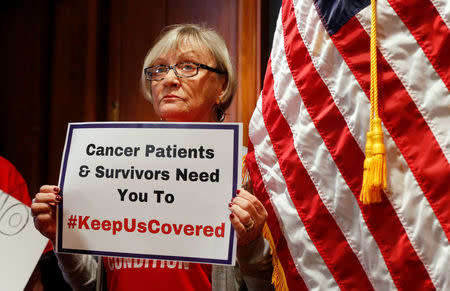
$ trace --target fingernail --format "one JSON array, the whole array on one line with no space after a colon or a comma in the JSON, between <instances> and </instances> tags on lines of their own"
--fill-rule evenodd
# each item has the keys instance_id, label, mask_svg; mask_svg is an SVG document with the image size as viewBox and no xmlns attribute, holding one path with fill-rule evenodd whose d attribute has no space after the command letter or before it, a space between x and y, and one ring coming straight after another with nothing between
<instances>
[{"instance_id":1,"label":"fingernail","mask_svg":"<svg viewBox=\"0 0 450 291\"><path fill-rule=\"evenodd\" d=\"M54 187L53 191L54 189L54 192L59 192L59 187Z\"/></svg>"},{"instance_id":2,"label":"fingernail","mask_svg":"<svg viewBox=\"0 0 450 291\"><path fill-rule=\"evenodd\" d=\"M236 192L236 194L239 194L240 192L239 188Z\"/></svg>"},{"instance_id":3,"label":"fingernail","mask_svg":"<svg viewBox=\"0 0 450 291\"><path fill-rule=\"evenodd\" d=\"M56 200L58 202L59 202L63 199L62 198L60 195L56 195L55 201Z\"/></svg>"},{"instance_id":4,"label":"fingernail","mask_svg":"<svg viewBox=\"0 0 450 291\"><path fill-rule=\"evenodd\" d=\"M229 215L232 220L234 218L234 214L232 213Z\"/></svg>"},{"instance_id":5,"label":"fingernail","mask_svg":"<svg viewBox=\"0 0 450 291\"><path fill-rule=\"evenodd\" d=\"M229 203L228 206L229 207L231 208L233 204L234 203Z\"/></svg>"}]
</instances>

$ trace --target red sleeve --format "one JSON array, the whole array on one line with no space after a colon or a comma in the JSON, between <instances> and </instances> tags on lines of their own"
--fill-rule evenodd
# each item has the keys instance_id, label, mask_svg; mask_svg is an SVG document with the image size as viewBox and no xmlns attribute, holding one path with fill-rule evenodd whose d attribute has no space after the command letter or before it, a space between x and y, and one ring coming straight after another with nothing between
<instances>
[{"instance_id":1,"label":"red sleeve","mask_svg":"<svg viewBox=\"0 0 450 291\"><path fill-rule=\"evenodd\" d=\"M14 166L14 165L4 158L0 156L0 190L8 194L30 207L31 205L31 200L28 191L27 185L24 179ZM49 241L43 253L53 250L52 245Z\"/></svg>"},{"instance_id":2,"label":"red sleeve","mask_svg":"<svg viewBox=\"0 0 450 291\"><path fill-rule=\"evenodd\" d=\"M24 179L13 165L9 161L4 158L0 156L0 189L4 192L10 195L28 206L31 206L31 200L28 193L28 189L26 183Z\"/></svg>"}]
</instances>

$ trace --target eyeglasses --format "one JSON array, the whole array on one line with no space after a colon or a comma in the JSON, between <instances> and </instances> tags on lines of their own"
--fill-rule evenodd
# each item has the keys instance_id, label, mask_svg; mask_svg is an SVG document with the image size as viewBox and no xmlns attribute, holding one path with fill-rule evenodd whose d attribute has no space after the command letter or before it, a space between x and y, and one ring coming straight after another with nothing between
<instances>
[{"instance_id":1,"label":"eyeglasses","mask_svg":"<svg viewBox=\"0 0 450 291\"><path fill-rule=\"evenodd\" d=\"M172 66L160 65L153 66L143 69L147 80L152 81L158 81L163 80L168 73L171 68L178 78L190 78L196 76L198 73L199 68L205 69L219 74L224 74L226 73L211 67L204 64L195 63L191 62L185 62L177 64Z\"/></svg>"}]
</instances>

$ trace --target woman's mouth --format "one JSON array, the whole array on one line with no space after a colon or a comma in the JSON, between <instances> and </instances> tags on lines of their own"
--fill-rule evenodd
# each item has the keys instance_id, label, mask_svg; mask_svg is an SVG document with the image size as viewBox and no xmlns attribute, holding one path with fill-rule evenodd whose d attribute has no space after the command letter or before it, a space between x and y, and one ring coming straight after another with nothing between
<instances>
[{"instance_id":1,"label":"woman's mouth","mask_svg":"<svg viewBox=\"0 0 450 291\"><path fill-rule=\"evenodd\" d=\"M163 96L162 100L171 100L182 99L181 97L176 95L170 94Z\"/></svg>"}]
</instances>

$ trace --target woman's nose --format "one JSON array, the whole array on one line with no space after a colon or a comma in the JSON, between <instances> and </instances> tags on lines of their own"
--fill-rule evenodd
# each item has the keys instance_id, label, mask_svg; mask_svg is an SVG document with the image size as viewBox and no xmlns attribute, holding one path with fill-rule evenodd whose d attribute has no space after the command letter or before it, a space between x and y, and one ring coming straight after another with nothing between
<instances>
[{"instance_id":1,"label":"woman's nose","mask_svg":"<svg viewBox=\"0 0 450 291\"><path fill-rule=\"evenodd\" d=\"M168 85L179 84L179 79L175 72L175 69L170 67L166 75L162 81L166 86Z\"/></svg>"}]
</instances>

